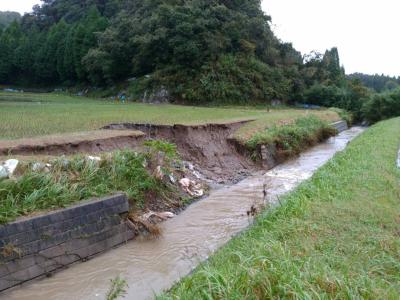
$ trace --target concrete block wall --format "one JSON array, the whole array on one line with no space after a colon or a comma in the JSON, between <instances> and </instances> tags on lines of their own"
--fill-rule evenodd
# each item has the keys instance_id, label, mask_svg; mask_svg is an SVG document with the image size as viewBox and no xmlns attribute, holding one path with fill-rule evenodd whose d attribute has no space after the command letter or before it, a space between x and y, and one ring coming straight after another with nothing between
<instances>
[{"instance_id":1,"label":"concrete block wall","mask_svg":"<svg viewBox=\"0 0 400 300\"><path fill-rule=\"evenodd\" d=\"M43 215L16 221L0 227L0 291L4 290L49 273L78 261L84 261L89 257L123 243L133 238L134 234L127 226L123 217L129 210L129 206L127 198L123 193L108 197L84 202L66 209L56 211Z\"/></svg>"},{"instance_id":2,"label":"concrete block wall","mask_svg":"<svg viewBox=\"0 0 400 300\"><path fill-rule=\"evenodd\" d=\"M339 133L348 129L348 125L347 122L342 120L343 121L340 121L330 124L337 129Z\"/></svg>"}]
</instances>

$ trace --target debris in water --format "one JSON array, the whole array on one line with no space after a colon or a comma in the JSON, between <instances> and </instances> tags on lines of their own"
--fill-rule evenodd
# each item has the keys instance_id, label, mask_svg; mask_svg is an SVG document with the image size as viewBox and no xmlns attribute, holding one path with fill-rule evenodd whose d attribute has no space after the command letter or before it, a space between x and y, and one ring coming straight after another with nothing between
<instances>
[{"instance_id":1,"label":"debris in water","mask_svg":"<svg viewBox=\"0 0 400 300\"><path fill-rule=\"evenodd\" d=\"M191 180L187 178L183 178L180 180L180 184L183 189L190 195L196 197L200 197L204 195L204 191L201 187L201 184L197 184L196 182Z\"/></svg>"},{"instance_id":2,"label":"debris in water","mask_svg":"<svg viewBox=\"0 0 400 300\"><path fill-rule=\"evenodd\" d=\"M156 217L160 218L162 220L166 220L175 216L176 215L171 212L157 212L149 211L149 212L141 216L141 218L147 221L151 219L151 218L155 216Z\"/></svg>"}]
</instances>

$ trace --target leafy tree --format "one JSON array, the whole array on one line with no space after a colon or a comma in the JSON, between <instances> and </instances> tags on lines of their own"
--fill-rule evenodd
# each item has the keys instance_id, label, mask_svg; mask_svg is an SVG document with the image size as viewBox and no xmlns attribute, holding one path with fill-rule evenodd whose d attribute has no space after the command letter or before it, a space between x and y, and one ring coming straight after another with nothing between
<instances>
[{"instance_id":1,"label":"leafy tree","mask_svg":"<svg viewBox=\"0 0 400 300\"><path fill-rule=\"evenodd\" d=\"M0 11L0 29L8 27L9 25L15 21L19 22L21 19L21 15L17 12L16 12L4 11L6 12Z\"/></svg>"}]
</instances>

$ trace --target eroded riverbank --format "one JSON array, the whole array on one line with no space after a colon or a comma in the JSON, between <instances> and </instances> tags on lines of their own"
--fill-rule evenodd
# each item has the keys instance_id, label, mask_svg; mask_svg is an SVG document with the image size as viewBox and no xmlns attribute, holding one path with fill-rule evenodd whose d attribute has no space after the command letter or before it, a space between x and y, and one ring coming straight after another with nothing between
<instances>
[{"instance_id":1,"label":"eroded riverbank","mask_svg":"<svg viewBox=\"0 0 400 300\"><path fill-rule=\"evenodd\" d=\"M134 241L124 246L99 256L83 264L77 264L51 278L44 279L0 295L6 299L103 299L109 287L109 280L120 274L127 280L129 285L127 299L148 299L168 288L177 280L187 274L214 251L228 241L234 235L246 228L251 222L247 215L248 208L263 199L262 186L266 185L268 192L268 200L275 203L279 196L294 188L301 182L308 178L337 152L345 148L348 142L361 133L362 129L356 127L341 133L336 137L305 152L299 157L280 165L266 173L252 176L236 185L220 189L211 193L209 197L192 205L180 215L162 224L163 236L159 239L147 241Z\"/></svg>"}]
</instances>

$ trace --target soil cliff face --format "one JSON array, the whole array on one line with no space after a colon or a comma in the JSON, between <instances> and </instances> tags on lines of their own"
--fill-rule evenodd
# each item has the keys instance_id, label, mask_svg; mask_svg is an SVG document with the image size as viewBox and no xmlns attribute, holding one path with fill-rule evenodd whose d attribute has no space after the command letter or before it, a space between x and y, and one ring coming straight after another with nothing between
<instances>
[{"instance_id":1,"label":"soil cliff face","mask_svg":"<svg viewBox=\"0 0 400 300\"><path fill-rule=\"evenodd\" d=\"M176 144L179 152L182 158L193 163L206 176L211 179L221 182L235 182L245 177L252 171L257 168L256 164L247 157L244 152L245 152L231 136L245 122L239 122L227 124L210 124L190 126L182 125L161 125L139 124L126 123L122 124L111 124L102 129L133 130L138 130L145 133L146 139L163 139Z\"/></svg>"}]
</instances>

